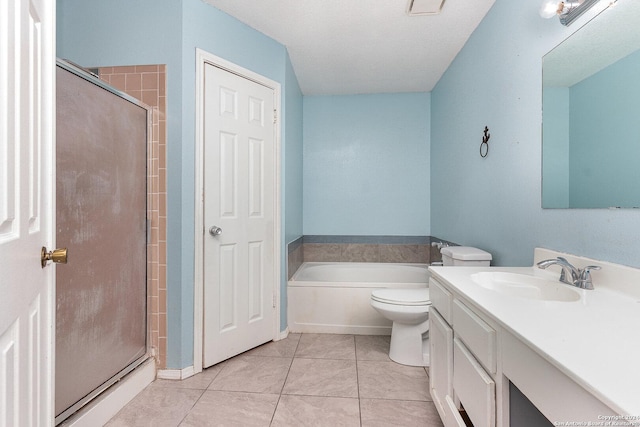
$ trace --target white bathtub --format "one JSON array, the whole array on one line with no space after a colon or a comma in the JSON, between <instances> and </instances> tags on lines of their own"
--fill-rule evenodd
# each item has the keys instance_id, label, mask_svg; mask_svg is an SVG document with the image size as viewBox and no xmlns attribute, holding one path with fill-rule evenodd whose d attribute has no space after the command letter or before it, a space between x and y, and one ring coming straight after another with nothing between
<instances>
[{"instance_id":1,"label":"white bathtub","mask_svg":"<svg viewBox=\"0 0 640 427\"><path fill-rule=\"evenodd\" d=\"M428 286L428 264L359 263L321 262L305 262L301 266L288 283L288 323L290 332L354 334L371 335L391 335L391 323L370 306L370 295L373 290L379 288L416 288Z\"/></svg>"}]
</instances>

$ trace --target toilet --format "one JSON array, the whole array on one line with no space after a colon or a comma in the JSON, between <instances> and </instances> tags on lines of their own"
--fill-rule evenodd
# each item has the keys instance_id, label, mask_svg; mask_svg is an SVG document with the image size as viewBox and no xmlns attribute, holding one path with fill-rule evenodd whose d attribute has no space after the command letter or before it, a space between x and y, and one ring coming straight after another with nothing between
<instances>
[{"instance_id":1,"label":"toilet","mask_svg":"<svg viewBox=\"0 0 640 427\"><path fill-rule=\"evenodd\" d=\"M390 288L376 289L371 294L371 306L383 316L393 322L389 354L390 359L400 364L412 366L429 366L429 343L428 338L429 322L428 317L430 302L428 283L425 288L402 289ZM489 266L492 258L491 254L477 248L462 246L448 246L441 249L442 258L444 266Z\"/></svg>"}]
</instances>

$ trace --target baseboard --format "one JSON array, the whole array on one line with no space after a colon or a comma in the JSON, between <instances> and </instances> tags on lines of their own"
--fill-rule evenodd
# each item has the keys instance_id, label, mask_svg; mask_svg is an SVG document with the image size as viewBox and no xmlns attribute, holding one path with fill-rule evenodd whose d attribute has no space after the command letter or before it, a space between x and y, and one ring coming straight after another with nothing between
<instances>
[{"instance_id":1,"label":"baseboard","mask_svg":"<svg viewBox=\"0 0 640 427\"><path fill-rule=\"evenodd\" d=\"M161 379L176 380L183 380L192 376L196 374L193 366L190 366L182 369L169 369L159 370L157 374L157 378Z\"/></svg>"},{"instance_id":2,"label":"baseboard","mask_svg":"<svg viewBox=\"0 0 640 427\"><path fill-rule=\"evenodd\" d=\"M145 388L155 380L156 372L155 359L150 358L143 363L115 384L106 390L98 397L93 400L79 411L60 424L60 426L67 427L90 427L101 426L105 424L112 418L128 403Z\"/></svg>"},{"instance_id":3,"label":"baseboard","mask_svg":"<svg viewBox=\"0 0 640 427\"><path fill-rule=\"evenodd\" d=\"M391 326L373 326L343 325L330 324L312 323L299 323L297 322L290 325L292 333L315 333L338 334L369 335L391 335Z\"/></svg>"},{"instance_id":4,"label":"baseboard","mask_svg":"<svg viewBox=\"0 0 640 427\"><path fill-rule=\"evenodd\" d=\"M288 326L284 331L280 331L280 332L279 336L277 340L280 341L278 340L286 339L290 333L289 328Z\"/></svg>"}]
</instances>

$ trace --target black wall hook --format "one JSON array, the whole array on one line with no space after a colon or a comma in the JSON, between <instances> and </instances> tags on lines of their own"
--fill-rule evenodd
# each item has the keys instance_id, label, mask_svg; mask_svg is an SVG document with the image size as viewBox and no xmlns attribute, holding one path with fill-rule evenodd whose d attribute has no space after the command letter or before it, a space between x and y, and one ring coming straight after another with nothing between
<instances>
[{"instance_id":1,"label":"black wall hook","mask_svg":"<svg viewBox=\"0 0 640 427\"><path fill-rule=\"evenodd\" d=\"M483 158L487 156L488 155L489 147L488 142L491 136L489 132L489 128L485 125L484 131L484 135L482 139L482 142L480 146L480 154Z\"/></svg>"}]
</instances>

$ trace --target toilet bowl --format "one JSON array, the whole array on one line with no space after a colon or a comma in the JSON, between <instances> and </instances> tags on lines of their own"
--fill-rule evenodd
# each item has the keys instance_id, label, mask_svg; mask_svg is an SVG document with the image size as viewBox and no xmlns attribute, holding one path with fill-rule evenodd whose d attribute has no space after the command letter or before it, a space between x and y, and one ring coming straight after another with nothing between
<instances>
[{"instance_id":1,"label":"toilet bowl","mask_svg":"<svg viewBox=\"0 0 640 427\"><path fill-rule=\"evenodd\" d=\"M375 289L371 295L371 305L383 316L393 322L389 355L392 360L403 365L418 366L429 366L430 361L429 352L429 321L428 316L430 304L428 284L424 284L428 287L415 289ZM441 249L444 266L489 266L492 258L491 254L477 248L461 246L449 246Z\"/></svg>"},{"instance_id":2,"label":"toilet bowl","mask_svg":"<svg viewBox=\"0 0 640 427\"><path fill-rule=\"evenodd\" d=\"M428 332L429 326L428 313L431 303L429 299L429 288L419 288L417 289L378 289L373 291L371 295L371 305L382 315L393 322L389 355L392 360L403 365L418 366L429 366Z\"/></svg>"}]
</instances>

